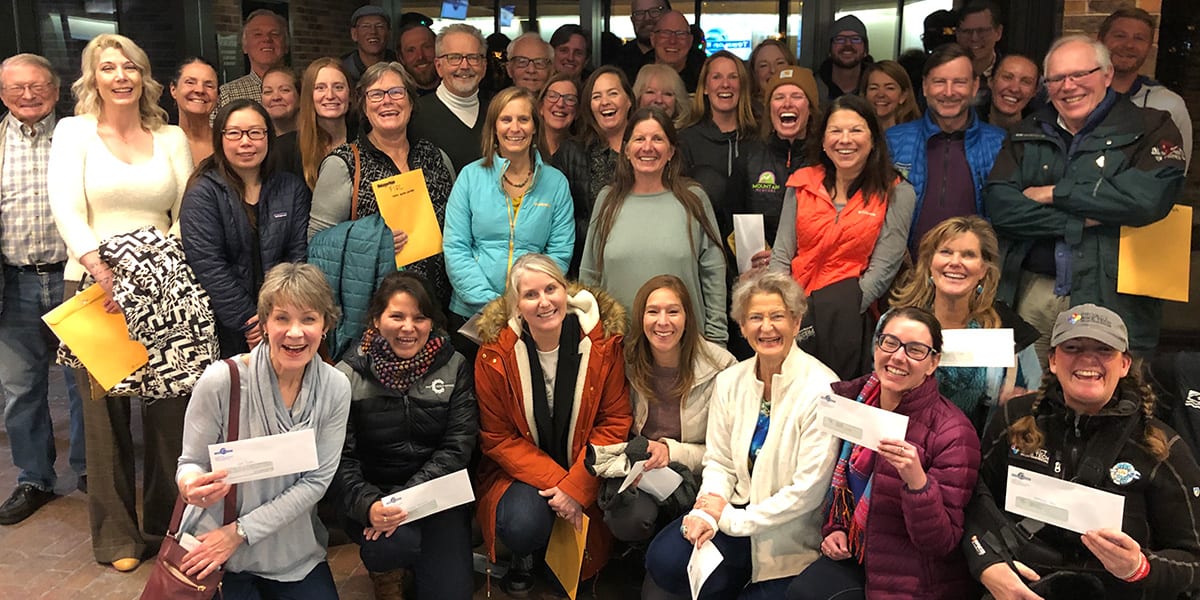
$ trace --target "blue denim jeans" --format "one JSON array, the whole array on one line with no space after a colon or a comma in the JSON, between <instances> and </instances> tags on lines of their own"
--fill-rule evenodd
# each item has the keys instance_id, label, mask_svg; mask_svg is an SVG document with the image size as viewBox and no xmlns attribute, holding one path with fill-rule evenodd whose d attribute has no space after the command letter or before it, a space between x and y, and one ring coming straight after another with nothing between
<instances>
[{"instance_id":1,"label":"blue denim jeans","mask_svg":"<svg viewBox=\"0 0 1200 600\"><path fill-rule=\"evenodd\" d=\"M462 506L431 515L417 522L399 527L388 537L381 537L373 541L366 540L363 534L364 525L347 518L345 531L352 540L360 546L360 557L364 566L371 572L385 572L400 568L412 569L415 573L417 598L421 600L471 600L474 584L472 569L471 530L471 513L468 507Z\"/></svg>"},{"instance_id":2,"label":"blue denim jeans","mask_svg":"<svg viewBox=\"0 0 1200 600\"><path fill-rule=\"evenodd\" d=\"M64 296L62 272L42 274L30 272L23 273L14 268L4 266L3 308L0 317L0 381L5 397L4 417L14 465L19 469L18 483L28 483L44 490L52 490L56 483L55 463L56 453L48 400L49 374L54 362L57 339L41 319L42 315L61 303ZM81 402L72 370L62 368L69 397L70 421L70 466L78 474L85 473L85 453Z\"/></svg>"},{"instance_id":3,"label":"blue denim jeans","mask_svg":"<svg viewBox=\"0 0 1200 600\"><path fill-rule=\"evenodd\" d=\"M338 595L328 562L323 561L317 564L303 579L293 582L281 582L247 573L227 572L222 579L222 600L338 600Z\"/></svg>"}]
</instances>

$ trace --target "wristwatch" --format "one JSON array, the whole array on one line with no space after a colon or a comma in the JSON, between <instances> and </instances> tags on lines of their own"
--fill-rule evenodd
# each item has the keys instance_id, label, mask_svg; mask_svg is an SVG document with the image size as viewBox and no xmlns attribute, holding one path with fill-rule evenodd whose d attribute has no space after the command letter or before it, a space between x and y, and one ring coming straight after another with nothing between
<instances>
[{"instance_id":1,"label":"wristwatch","mask_svg":"<svg viewBox=\"0 0 1200 600\"><path fill-rule=\"evenodd\" d=\"M239 518L235 522L235 531L237 535L241 537L244 541L248 542L248 537Z\"/></svg>"}]
</instances>

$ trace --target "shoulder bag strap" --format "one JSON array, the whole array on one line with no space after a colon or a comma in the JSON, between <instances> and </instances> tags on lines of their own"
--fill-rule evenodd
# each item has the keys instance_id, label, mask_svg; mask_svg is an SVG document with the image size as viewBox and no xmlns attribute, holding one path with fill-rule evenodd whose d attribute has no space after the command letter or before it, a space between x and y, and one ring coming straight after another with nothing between
<instances>
[{"instance_id":1,"label":"shoulder bag strap","mask_svg":"<svg viewBox=\"0 0 1200 600\"><path fill-rule=\"evenodd\" d=\"M224 359L230 372L230 389L229 412L226 442L239 440L240 400L240 378L238 369L233 359ZM238 487L235 483L224 499L224 523L229 524L237 519L237 493Z\"/></svg>"},{"instance_id":2,"label":"shoulder bag strap","mask_svg":"<svg viewBox=\"0 0 1200 600\"><path fill-rule=\"evenodd\" d=\"M354 168L351 209L350 216L350 220L357 220L358 216L358 204L359 188L361 181L361 163L360 150L357 142L350 145L354 159Z\"/></svg>"}]
</instances>

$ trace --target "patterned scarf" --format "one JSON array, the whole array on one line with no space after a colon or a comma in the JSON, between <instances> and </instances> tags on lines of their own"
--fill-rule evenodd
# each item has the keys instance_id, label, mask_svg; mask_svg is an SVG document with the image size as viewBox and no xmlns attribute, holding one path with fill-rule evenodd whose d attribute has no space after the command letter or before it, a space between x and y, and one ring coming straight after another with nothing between
<instances>
[{"instance_id":1,"label":"patterned scarf","mask_svg":"<svg viewBox=\"0 0 1200 600\"><path fill-rule=\"evenodd\" d=\"M827 525L846 531L851 552L861 564L865 557L865 535L874 475L873 468L876 452L843 440L826 500L828 516ZM868 379L856 399L860 403L876 407L880 405L879 381L873 373Z\"/></svg>"},{"instance_id":2,"label":"patterned scarf","mask_svg":"<svg viewBox=\"0 0 1200 600\"><path fill-rule=\"evenodd\" d=\"M363 337L359 351L369 359L372 372L380 383L389 389L405 393L412 384L425 375L432 366L441 350L450 341L446 335L437 333L431 334L425 345L413 357L405 359L395 355L387 341L376 328L370 327Z\"/></svg>"}]
</instances>

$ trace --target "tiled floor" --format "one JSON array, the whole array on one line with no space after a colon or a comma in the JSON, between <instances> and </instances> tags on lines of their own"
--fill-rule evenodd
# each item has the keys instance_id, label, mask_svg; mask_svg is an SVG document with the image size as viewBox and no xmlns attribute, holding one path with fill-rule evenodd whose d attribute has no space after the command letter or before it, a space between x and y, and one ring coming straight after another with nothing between
<instances>
[{"instance_id":1,"label":"tiled floor","mask_svg":"<svg viewBox=\"0 0 1200 600\"><path fill-rule=\"evenodd\" d=\"M67 446L67 401L59 370L52 370L51 405L58 449L59 497L19 524L0 527L0 600L45 599L128 600L138 598L153 564L146 563L132 573L124 574L94 561L91 552L86 497L75 489L76 481L66 464ZM329 560L341 598L347 600L369 600L373 598L372 584L358 557L357 545L345 544L329 548ZM611 563L601 575L597 587L584 590L579 598L614 599L637 598L641 576L628 573L629 569ZM0 501L8 497L18 473L11 463L7 435L0 427ZM475 599L488 598L485 577L477 574ZM491 588L491 599L504 600L508 598L494 582ZM535 600L556 596L537 592L547 587L540 584L531 597Z\"/></svg>"}]
</instances>

